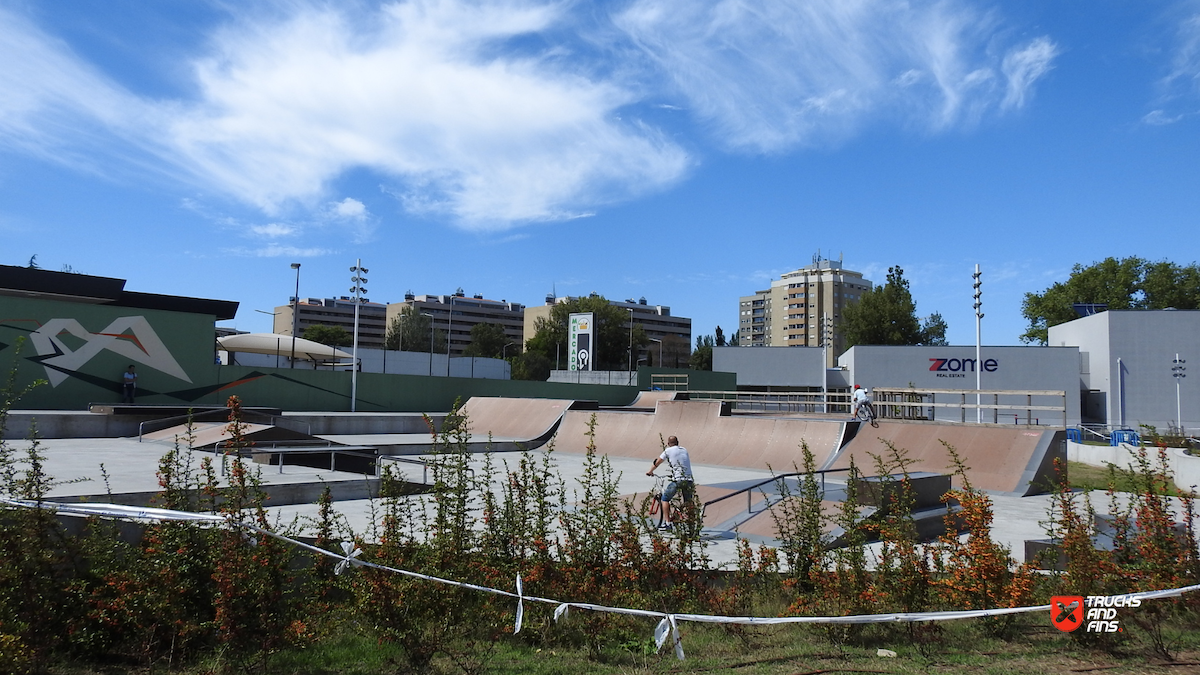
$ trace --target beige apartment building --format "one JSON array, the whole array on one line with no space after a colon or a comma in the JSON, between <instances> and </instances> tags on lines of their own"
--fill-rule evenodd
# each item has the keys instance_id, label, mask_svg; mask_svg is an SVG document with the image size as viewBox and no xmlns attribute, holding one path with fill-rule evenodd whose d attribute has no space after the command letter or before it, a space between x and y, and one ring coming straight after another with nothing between
<instances>
[{"instance_id":1,"label":"beige apartment building","mask_svg":"<svg viewBox=\"0 0 1200 675\"><path fill-rule=\"evenodd\" d=\"M354 299L346 295L339 298L301 298L297 304L297 336L302 336L306 328L312 325L340 326L353 336L354 328ZM386 332L386 305L365 301L360 304L358 336L360 347L382 349ZM273 333L291 336L293 324L293 306L289 305L277 306L274 313Z\"/></svg>"},{"instance_id":2,"label":"beige apartment building","mask_svg":"<svg viewBox=\"0 0 1200 675\"><path fill-rule=\"evenodd\" d=\"M841 312L846 305L858 301L863 294L872 288L872 283L857 272L843 269L841 260L835 261L814 256L813 264L786 274L771 282L770 288L739 298L739 343L743 346L824 346L825 335L830 337L830 349L826 357L827 367L835 366L837 356L846 348L841 329Z\"/></svg>"},{"instance_id":3,"label":"beige apartment building","mask_svg":"<svg viewBox=\"0 0 1200 675\"><path fill-rule=\"evenodd\" d=\"M403 307L410 306L423 313L430 315L434 327L446 333L448 337L450 356L460 356L471 341L470 331L475 324L488 323L500 326L514 345L523 345L522 320L525 309L524 305L504 300L499 301L486 299L479 293L468 297L460 287L453 295L415 295L410 292L405 294L404 302L388 304L386 310L386 323L390 325L393 319L399 316ZM518 350L509 348L508 355L516 354Z\"/></svg>"},{"instance_id":4,"label":"beige apartment building","mask_svg":"<svg viewBox=\"0 0 1200 675\"><path fill-rule=\"evenodd\" d=\"M685 350L690 350L692 337L692 319L672 315L669 306L657 305L649 305L645 297L636 300L630 299L623 301L609 300L610 305L621 308L630 314L633 325L641 325L647 336L653 342L635 355L635 361L644 361L650 352L654 353L653 360L657 363L661 341L666 337L676 338L683 341ZM568 297L557 298L553 295L547 295L545 305L526 308L524 318L524 341L532 338L536 332L536 322L538 318L550 319L552 306L567 302L576 298ZM627 330L630 325L628 321L624 325Z\"/></svg>"}]
</instances>

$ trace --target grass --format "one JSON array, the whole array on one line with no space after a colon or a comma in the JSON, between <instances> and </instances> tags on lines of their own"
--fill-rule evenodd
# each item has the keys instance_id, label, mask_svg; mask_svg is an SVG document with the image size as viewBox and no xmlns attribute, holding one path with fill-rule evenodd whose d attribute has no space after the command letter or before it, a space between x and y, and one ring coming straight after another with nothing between
<instances>
[{"instance_id":1,"label":"grass","mask_svg":"<svg viewBox=\"0 0 1200 675\"><path fill-rule=\"evenodd\" d=\"M1108 489L1110 478L1110 470L1105 467L1098 467L1076 462L1068 462L1067 474L1072 488L1097 490L1104 491ZM1134 482L1134 478L1128 471L1116 471L1116 487L1118 492L1136 492L1140 490ZM1174 495L1179 494L1173 480L1165 491L1159 494Z\"/></svg>"},{"instance_id":2,"label":"grass","mask_svg":"<svg viewBox=\"0 0 1200 675\"><path fill-rule=\"evenodd\" d=\"M569 673L594 673L600 675L635 675L659 673L725 673L741 675L785 675L827 673L915 673L1042 674L1102 671L1106 673L1200 673L1200 633L1193 627L1179 629L1175 662L1167 662L1152 656L1147 640L1130 622L1122 621L1126 629L1106 650L1090 649L1051 627L1049 618L1040 613L1019 616L1005 640L989 634L981 621L960 621L930 624L871 626L852 642L834 643L825 629L815 626L780 626L733 629L701 624L682 624L681 629L687 660L678 662L669 648L655 654L649 638L654 622L646 620L644 637L591 654L584 647L526 643L510 635L502 635L494 645L456 645L460 658L437 657L427 673L487 673L499 675L553 675ZM263 667L253 669L265 675L378 675L409 672L399 647L342 627L340 631L306 647L273 654ZM138 673L146 675L203 675L239 671L233 664L210 661L175 670L114 668L110 670L55 669L53 675L97 675L113 673ZM880 647L897 652L895 659L876 655ZM490 650L485 660L471 657Z\"/></svg>"}]
</instances>

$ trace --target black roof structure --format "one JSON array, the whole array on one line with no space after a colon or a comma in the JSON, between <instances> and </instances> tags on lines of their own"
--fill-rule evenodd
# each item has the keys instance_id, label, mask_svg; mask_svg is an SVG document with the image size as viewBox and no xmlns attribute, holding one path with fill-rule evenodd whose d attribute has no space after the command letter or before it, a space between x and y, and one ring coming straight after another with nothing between
<instances>
[{"instance_id":1,"label":"black roof structure","mask_svg":"<svg viewBox=\"0 0 1200 675\"><path fill-rule=\"evenodd\" d=\"M0 265L0 295L58 300L91 304L99 304L131 308L174 311L197 314L213 315L218 320L234 319L239 302L135 292L124 290L125 280L66 272L60 272L24 267Z\"/></svg>"}]
</instances>

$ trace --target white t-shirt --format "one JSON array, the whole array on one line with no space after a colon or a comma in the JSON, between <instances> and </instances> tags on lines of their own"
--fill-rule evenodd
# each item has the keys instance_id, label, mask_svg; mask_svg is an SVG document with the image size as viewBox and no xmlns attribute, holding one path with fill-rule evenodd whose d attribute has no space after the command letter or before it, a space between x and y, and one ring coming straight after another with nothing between
<instances>
[{"instance_id":1,"label":"white t-shirt","mask_svg":"<svg viewBox=\"0 0 1200 675\"><path fill-rule=\"evenodd\" d=\"M684 447L676 445L677 446L669 446L660 454L660 459L667 463L671 471L671 479L675 481L686 480L693 480L693 476L688 451Z\"/></svg>"},{"instance_id":2,"label":"white t-shirt","mask_svg":"<svg viewBox=\"0 0 1200 675\"><path fill-rule=\"evenodd\" d=\"M859 405L871 401L870 396L865 389L859 389L854 391L853 398L854 405Z\"/></svg>"}]
</instances>

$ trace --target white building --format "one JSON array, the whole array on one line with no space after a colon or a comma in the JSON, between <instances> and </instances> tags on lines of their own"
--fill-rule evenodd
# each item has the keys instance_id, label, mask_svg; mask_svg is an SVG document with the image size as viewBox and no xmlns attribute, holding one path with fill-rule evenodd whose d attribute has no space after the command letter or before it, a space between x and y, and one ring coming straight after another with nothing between
<instances>
[{"instance_id":1,"label":"white building","mask_svg":"<svg viewBox=\"0 0 1200 675\"><path fill-rule=\"evenodd\" d=\"M1200 356L1200 310L1109 310L1048 328L1049 344L1055 346L1073 346L1079 349L1078 387L1082 392L1084 419L1120 428L1136 428L1142 424L1151 425L1164 432L1173 426L1182 426L1194 434L1200 425L1200 377L1193 368ZM1176 380L1173 370L1176 354L1184 361L1183 379Z\"/></svg>"}]
</instances>

